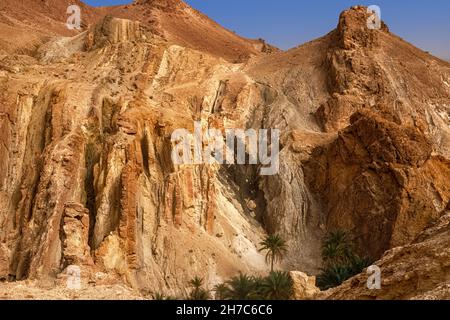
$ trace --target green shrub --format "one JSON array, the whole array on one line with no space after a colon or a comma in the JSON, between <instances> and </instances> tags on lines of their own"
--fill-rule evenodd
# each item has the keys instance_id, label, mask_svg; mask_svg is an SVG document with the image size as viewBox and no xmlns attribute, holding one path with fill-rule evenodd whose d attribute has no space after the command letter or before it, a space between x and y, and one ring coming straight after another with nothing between
<instances>
[{"instance_id":1,"label":"green shrub","mask_svg":"<svg viewBox=\"0 0 450 320\"><path fill-rule=\"evenodd\" d=\"M260 295L266 300L288 300L292 298L293 292L293 282L288 272L276 271L278 272L271 272L267 277L262 279L262 283L260 287Z\"/></svg>"},{"instance_id":2,"label":"green shrub","mask_svg":"<svg viewBox=\"0 0 450 320\"><path fill-rule=\"evenodd\" d=\"M225 293L224 298L226 300L260 300L260 280L255 277L240 273L239 276L234 277L229 280L225 283L226 288L224 292Z\"/></svg>"},{"instance_id":3,"label":"green shrub","mask_svg":"<svg viewBox=\"0 0 450 320\"><path fill-rule=\"evenodd\" d=\"M325 264L317 278L317 285L322 290L326 290L338 286L351 277L360 273L371 264L368 258L362 258L355 253L353 249L351 238L348 233L341 231L336 231L328 234L322 246L322 257Z\"/></svg>"},{"instance_id":4,"label":"green shrub","mask_svg":"<svg viewBox=\"0 0 450 320\"><path fill-rule=\"evenodd\" d=\"M278 271L276 272L272 272L266 277L260 277L250 276L242 273L221 284L216 285L214 289L216 293L216 299L225 300L286 300L290 299L293 293L293 283L289 273Z\"/></svg>"},{"instance_id":5,"label":"green shrub","mask_svg":"<svg viewBox=\"0 0 450 320\"><path fill-rule=\"evenodd\" d=\"M203 288L203 279L198 277L194 277L193 279L189 281L189 283L192 288L191 292L189 294L189 300L207 300L211 299L211 296L209 291Z\"/></svg>"}]
</instances>

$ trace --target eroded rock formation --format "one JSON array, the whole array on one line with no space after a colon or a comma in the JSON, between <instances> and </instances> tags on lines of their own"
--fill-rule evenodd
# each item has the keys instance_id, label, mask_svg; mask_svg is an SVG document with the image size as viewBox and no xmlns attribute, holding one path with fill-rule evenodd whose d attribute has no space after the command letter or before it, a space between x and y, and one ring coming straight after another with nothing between
<instances>
[{"instance_id":1,"label":"eroded rock formation","mask_svg":"<svg viewBox=\"0 0 450 320\"><path fill-rule=\"evenodd\" d=\"M97 9L83 6L87 16L80 32L65 33L62 8L44 0L35 10L42 13L47 6L53 10L34 38L19 39L30 28L12 19L15 9L9 0L2 6L2 23L17 29L18 41L12 46L0 32L0 278L11 280L36 279L59 279L69 265L80 265L85 286L103 273L144 292L180 293L190 278L201 274L210 287L241 271L252 273L268 272L262 253L258 251L259 243L267 233L280 233L289 243L289 253L279 268L317 273L321 265L320 248L324 233L342 228L356 235L358 250L376 260L393 247L408 245L425 229L440 219L450 199L450 65L415 48L389 32L384 23L380 31L366 28L367 8L355 7L342 13L337 29L324 37L283 53L261 41L246 40L226 30L180 1L136 1L131 5ZM204 128L280 129L281 133L280 172L272 176L259 176L260 166L176 165L171 160L173 130L184 128L193 133L195 120ZM448 274L446 267L438 266L440 274ZM395 296L411 297L406 291ZM22 5L19 14L29 14Z\"/></svg>"}]
</instances>

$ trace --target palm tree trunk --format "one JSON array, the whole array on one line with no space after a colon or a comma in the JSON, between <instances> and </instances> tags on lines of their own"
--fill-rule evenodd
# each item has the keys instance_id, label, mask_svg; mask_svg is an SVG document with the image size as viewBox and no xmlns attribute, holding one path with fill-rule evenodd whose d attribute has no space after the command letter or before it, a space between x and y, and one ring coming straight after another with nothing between
<instances>
[{"instance_id":1,"label":"palm tree trunk","mask_svg":"<svg viewBox=\"0 0 450 320\"><path fill-rule=\"evenodd\" d=\"M271 272L275 271L274 270L274 255L272 255L271 258Z\"/></svg>"}]
</instances>

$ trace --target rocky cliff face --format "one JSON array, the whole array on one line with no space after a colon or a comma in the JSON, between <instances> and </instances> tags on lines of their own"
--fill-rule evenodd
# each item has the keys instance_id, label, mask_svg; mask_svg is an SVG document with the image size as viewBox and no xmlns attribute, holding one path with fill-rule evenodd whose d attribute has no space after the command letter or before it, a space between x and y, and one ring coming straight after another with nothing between
<instances>
[{"instance_id":1,"label":"rocky cliff face","mask_svg":"<svg viewBox=\"0 0 450 320\"><path fill-rule=\"evenodd\" d=\"M306 162L307 178L315 193L320 195L328 211L327 220L328 229L353 230L360 253L377 260L387 249L409 243L423 230L439 218L449 199L449 187L448 180L450 164L447 158L432 153L432 145L420 131L413 127L402 126L384 119L372 111L360 111L351 116L351 125L339 133L338 138L328 145L318 147Z\"/></svg>"},{"instance_id":2,"label":"rocky cliff face","mask_svg":"<svg viewBox=\"0 0 450 320\"><path fill-rule=\"evenodd\" d=\"M420 51L390 33L384 24L380 30L368 30L366 23L368 16L364 7L355 7L341 14L337 29L324 37L287 52L257 58L248 64L248 72L259 81L265 83L271 88L277 88L275 101L271 101L267 124L280 127L285 134L281 160L282 168L279 175L265 179L265 195L269 198L265 221L270 230L284 232L291 240L304 234L340 229L352 231L362 254L377 259L389 248L409 243L426 227L438 218L449 201L449 116L448 64ZM313 236L297 240L299 251L312 250L311 256L319 255ZM280 194L279 189L288 190L287 194ZM299 218L304 231L299 232Z\"/></svg>"},{"instance_id":3,"label":"rocky cliff face","mask_svg":"<svg viewBox=\"0 0 450 320\"><path fill-rule=\"evenodd\" d=\"M323 292L315 297L319 299L352 300L356 299L363 300L404 300L408 299L415 300L448 300L450 296L449 268L450 262L450 252L448 245L450 238L450 213L448 210L433 227L427 229L422 233L410 244L402 247L397 247L386 252L376 264L381 270L381 290L367 290L367 283L368 274L364 273L347 281L339 287Z\"/></svg>"},{"instance_id":4,"label":"rocky cliff face","mask_svg":"<svg viewBox=\"0 0 450 320\"><path fill-rule=\"evenodd\" d=\"M0 142L0 278L12 280L34 279L55 281L72 265L80 266L84 285L98 281L99 273L145 292L179 293L189 279L202 274L211 286L240 271L259 273L269 270L257 246L266 233L278 232L289 242L289 253L281 268L316 273L321 265L320 252L321 239L328 230L346 229L358 238L358 250L378 260L386 250L407 245L441 217L450 199L450 65L421 51L391 34L385 25L379 31L366 28L367 10L359 6L342 13L337 29L322 38L283 53L260 41L245 40L222 28L181 1L167 1L137 1L131 5L97 9L86 7L89 17L81 32L71 35L43 27L35 50L28 50L29 40L13 45L0 41ZM193 132L195 120L205 128L276 128L281 130L280 170L276 176L259 176L259 166L177 165L171 162L171 132L182 127ZM8 1L1 15L10 18L14 12ZM53 27L65 21L55 13ZM440 273L449 274L443 266Z\"/></svg>"},{"instance_id":5,"label":"rocky cliff face","mask_svg":"<svg viewBox=\"0 0 450 320\"><path fill-rule=\"evenodd\" d=\"M148 31L137 22L108 17L78 36L64 40L74 51L62 54L52 43L48 43L39 60L19 61L12 66L25 66L30 72L17 72L17 77L4 76L4 85L8 90L2 100L5 109L2 119L3 145L2 160L2 260L6 272L1 276L16 279L53 277L72 264L83 265L88 271L98 267L125 277L127 282L140 289L165 290L182 288L187 279L197 274L209 274L209 281L216 282L229 274L242 270L256 272L267 268L256 247L264 232L252 216L241 193L215 167L203 166L175 167L171 162L171 132L177 128L191 128L196 116L207 125L211 120L223 125L224 120L210 113L222 79L232 75L251 93L251 84L239 71L239 67L203 53L167 43ZM237 99L243 88L239 87L227 99ZM24 90L21 102L14 101L18 96L18 90Z\"/></svg>"}]
</instances>

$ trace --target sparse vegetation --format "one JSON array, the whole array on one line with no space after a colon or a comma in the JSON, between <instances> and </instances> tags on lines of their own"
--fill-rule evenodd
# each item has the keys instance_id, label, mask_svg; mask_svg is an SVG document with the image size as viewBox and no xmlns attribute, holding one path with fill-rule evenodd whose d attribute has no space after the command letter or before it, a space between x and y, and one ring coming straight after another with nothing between
<instances>
[{"instance_id":1,"label":"sparse vegetation","mask_svg":"<svg viewBox=\"0 0 450 320\"><path fill-rule=\"evenodd\" d=\"M266 277L261 277L253 276L241 273L223 283L216 285L213 290L215 300L286 300L290 299L293 293L293 282L288 272L277 271L271 273ZM208 300L212 299L212 293L204 287L204 280L199 277L195 277L189 281L189 286L190 290L187 295L187 299L192 300ZM152 295L154 300L176 300L180 298L165 295L161 293L156 293Z\"/></svg>"},{"instance_id":2,"label":"sparse vegetation","mask_svg":"<svg viewBox=\"0 0 450 320\"><path fill-rule=\"evenodd\" d=\"M215 299L218 300L226 300L228 292L228 287L225 283L221 283L216 285L213 290L215 293Z\"/></svg>"},{"instance_id":3,"label":"sparse vegetation","mask_svg":"<svg viewBox=\"0 0 450 320\"><path fill-rule=\"evenodd\" d=\"M213 293L215 300L290 300L293 294L293 281L288 272L278 271L274 271L274 263L283 259L287 251L287 246L285 241L278 235L274 234L266 237L260 244L261 246L260 251L266 251L266 261L270 264L271 272L265 277L254 276L241 273L222 283L216 285L211 292L204 287L204 279L199 277L195 277L189 281L190 290L188 293L188 299L193 300L207 300L212 299ZM361 272L370 265L369 260L361 257L355 253L352 244L352 240L349 234L343 231L337 231L328 234L322 246L322 257L324 262L324 266L317 278L317 286L323 290L338 286L351 277ZM155 300L167 300L174 299L157 293L154 297Z\"/></svg>"},{"instance_id":4,"label":"sparse vegetation","mask_svg":"<svg viewBox=\"0 0 450 320\"><path fill-rule=\"evenodd\" d=\"M241 273L241 274L232 278L225 283L226 288L224 292L225 293L224 298L226 300L257 300L260 298L259 293L260 281L258 278Z\"/></svg>"},{"instance_id":5,"label":"sparse vegetation","mask_svg":"<svg viewBox=\"0 0 450 320\"><path fill-rule=\"evenodd\" d=\"M178 298L173 296L162 294L164 293L156 292L158 293L154 293L152 297L153 299L154 300L158 300L160 301L165 300L178 300Z\"/></svg>"},{"instance_id":6,"label":"sparse vegetation","mask_svg":"<svg viewBox=\"0 0 450 320\"><path fill-rule=\"evenodd\" d=\"M293 282L288 273L286 272L276 271L278 272L272 272L266 277L260 277L250 276L242 273L234 277L222 284L216 285L214 290L216 293L216 299L221 300L287 300L291 298L293 291Z\"/></svg>"},{"instance_id":7,"label":"sparse vegetation","mask_svg":"<svg viewBox=\"0 0 450 320\"><path fill-rule=\"evenodd\" d=\"M317 278L317 285L322 290L326 290L338 286L348 279L357 274L361 273L364 269L370 265L370 262L368 258L358 256L354 251L349 234L343 231L336 231L329 234L326 238L322 247L322 257L325 265L321 272Z\"/></svg>"},{"instance_id":8,"label":"sparse vegetation","mask_svg":"<svg viewBox=\"0 0 450 320\"><path fill-rule=\"evenodd\" d=\"M282 260L287 251L287 245L285 240L277 234L273 234L268 236L260 243L261 247L258 251L266 251L266 262L270 264L271 270L270 274L266 277L261 277L253 276L241 273L225 282L215 286L213 290L215 299L220 300L286 300L290 299L293 293L293 282L288 272L274 271L274 263ZM208 300L212 298L212 294L208 289L204 288L204 279L197 276L189 281L189 286L191 289L188 295L188 300ZM154 300L167 300L169 298L161 294L154 294Z\"/></svg>"},{"instance_id":9,"label":"sparse vegetation","mask_svg":"<svg viewBox=\"0 0 450 320\"><path fill-rule=\"evenodd\" d=\"M271 272L267 277L262 280L261 290L260 291L265 300L288 300L292 297L293 293L293 282L288 272L277 271L275 272Z\"/></svg>"},{"instance_id":10,"label":"sparse vegetation","mask_svg":"<svg viewBox=\"0 0 450 320\"><path fill-rule=\"evenodd\" d=\"M195 277L189 281L189 283L192 289L190 293L189 294L189 300L207 300L211 299L210 291L204 288L203 287L204 281L202 278L195 276L197 277Z\"/></svg>"}]
</instances>

